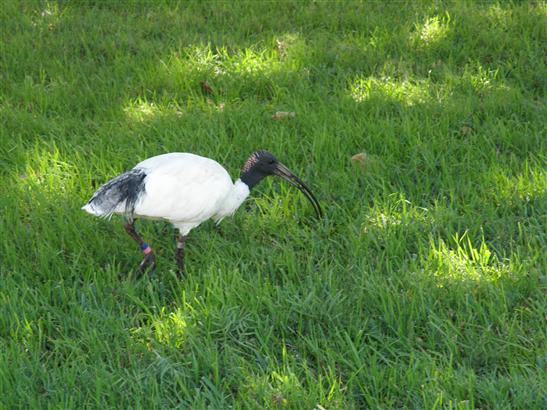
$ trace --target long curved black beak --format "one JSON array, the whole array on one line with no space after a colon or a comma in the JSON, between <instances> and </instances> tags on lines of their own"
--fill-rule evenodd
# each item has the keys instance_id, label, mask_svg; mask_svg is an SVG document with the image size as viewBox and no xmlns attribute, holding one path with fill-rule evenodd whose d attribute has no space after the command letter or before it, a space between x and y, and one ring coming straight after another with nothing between
<instances>
[{"instance_id":1,"label":"long curved black beak","mask_svg":"<svg viewBox=\"0 0 547 410\"><path fill-rule=\"evenodd\" d=\"M305 185L303 181L299 178L291 171L287 167L281 163L277 163L274 174L284 179L291 184L297 187L307 198L311 203L314 209L317 214L318 218L322 218L323 214L320 206L318 201L315 197L310 189Z\"/></svg>"}]
</instances>

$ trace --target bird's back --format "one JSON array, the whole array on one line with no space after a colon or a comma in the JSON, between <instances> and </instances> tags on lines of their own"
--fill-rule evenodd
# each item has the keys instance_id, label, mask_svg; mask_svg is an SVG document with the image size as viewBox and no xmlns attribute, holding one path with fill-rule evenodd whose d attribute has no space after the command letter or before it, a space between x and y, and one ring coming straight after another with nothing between
<instances>
[{"instance_id":1,"label":"bird's back","mask_svg":"<svg viewBox=\"0 0 547 410\"><path fill-rule=\"evenodd\" d=\"M215 214L222 201L230 192L233 187L232 179L226 170L214 160L189 153L169 153L149 158L136 165L134 169L143 170L146 175L144 182L145 193L135 207L135 216L166 219L172 222L201 222Z\"/></svg>"},{"instance_id":2,"label":"bird's back","mask_svg":"<svg viewBox=\"0 0 547 410\"><path fill-rule=\"evenodd\" d=\"M199 166L203 168L220 168L224 171L224 168L214 160L191 153L175 152L171 153L161 154L144 160L137 164L134 168L153 170L157 170L162 168L173 167L179 169Z\"/></svg>"}]
</instances>

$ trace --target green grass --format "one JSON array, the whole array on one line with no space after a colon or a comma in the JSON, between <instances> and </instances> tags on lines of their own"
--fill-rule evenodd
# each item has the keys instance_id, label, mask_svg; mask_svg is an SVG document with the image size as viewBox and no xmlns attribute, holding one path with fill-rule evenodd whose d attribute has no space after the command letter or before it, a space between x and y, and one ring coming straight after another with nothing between
<instances>
[{"instance_id":1,"label":"green grass","mask_svg":"<svg viewBox=\"0 0 547 410\"><path fill-rule=\"evenodd\" d=\"M251 2L203 2L4 1L0 17L0 408L256 408L319 409L408 408L441 409L545 409L546 333L545 272L547 199L545 108L547 37L547 9L543 2ZM224 220L218 233L210 222L193 231L187 246L187 278L181 282L175 275L173 232L166 224L143 222L138 227L158 252L158 270L153 276L135 277L141 254L116 218L105 222L79 210L97 186L145 158L168 151L190 151L219 160L235 178L244 160L255 149L269 149L307 181L322 203L327 217L318 223L303 195L275 179L261 184L235 217ZM277 111L295 111L296 117L275 121L270 118ZM199 82L208 81L216 93L204 95ZM357 153L365 153L364 164L349 159Z\"/></svg>"}]
</instances>

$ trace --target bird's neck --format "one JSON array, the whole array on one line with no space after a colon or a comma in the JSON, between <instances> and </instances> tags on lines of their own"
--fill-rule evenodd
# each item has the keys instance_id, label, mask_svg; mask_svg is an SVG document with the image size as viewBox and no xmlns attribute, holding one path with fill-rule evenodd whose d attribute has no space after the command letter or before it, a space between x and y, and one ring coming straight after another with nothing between
<instances>
[{"instance_id":1,"label":"bird's neck","mask_svg":"<svg viewBox=\"0 0 547 410\"><path fill-rule=\"evenodd\" d=\"M265 176L263 173L257 171L255 168L251 167L250 169L242 171L241 176L239 181L243 182L249 189L250 190L251 189L262 180Z\"/></svg>"},{"instance_id":2,"label":"bird's neck","mask_svg":"<svg viewBox=\"0 0 547 410\"><path fill-rule=\"evenodd\" d=\"M238 179L233 185L233 187L224 205L222 212L221 212L223 217L225 216L232 215L240 206L249 195L250 191L249 186L245 183Z\"/></svg>"}]
</instances>

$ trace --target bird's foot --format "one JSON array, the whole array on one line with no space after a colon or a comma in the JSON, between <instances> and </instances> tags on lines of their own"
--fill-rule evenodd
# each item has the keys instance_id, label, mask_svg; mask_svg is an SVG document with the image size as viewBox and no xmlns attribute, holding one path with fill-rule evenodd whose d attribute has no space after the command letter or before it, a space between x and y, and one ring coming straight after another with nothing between
<instances>
[{"instance_id":1,"label":"bird's foot","mask_svg":"<svg viewBox=\"0 0 547 410\"><path fill-rule=\"evenodd\" d=\"M142 261L139 266L139 272L142 276L145 272L149 270L151 272L155 270L156 268L156 263L154 254L152 252L148 253L147 253Z\"/></svg>"}]
</instances>

